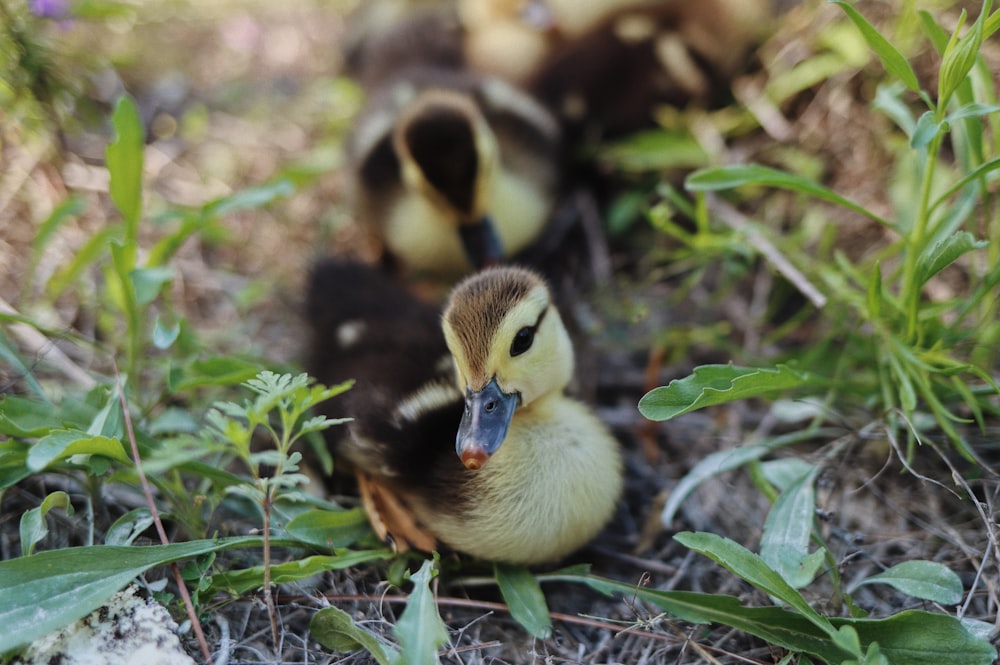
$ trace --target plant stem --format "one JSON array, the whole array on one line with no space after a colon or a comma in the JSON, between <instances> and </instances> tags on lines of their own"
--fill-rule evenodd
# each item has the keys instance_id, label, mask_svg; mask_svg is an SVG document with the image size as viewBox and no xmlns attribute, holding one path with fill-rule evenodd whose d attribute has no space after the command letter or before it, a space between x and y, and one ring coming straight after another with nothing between
<instances>
[{"instance_id":1,"label":"plant stem","mask_svg":"<svg viewBox=\"0 0 1000 665\"><path fill-rule=\"evenodd\" d=\"M276 607L271 589L271 573L270 564L271 560L270 545L270 521L274 490L273 486L266 489L263 505L263 586L265 603L268 612L271 628L274 647L278 650L279 638Z\"/></svg>"},{"instance_id":2,"label":"plant stem","mask_svg":"<svg viewBox=\"0 0 1000 665\"><path fill-rule=\"evenodd\" d=\"M131 447L134 462L149 509L162 544L166 545L170 543L159 515L148 480L143 470L129 410L118 370L116 365L115 370L115 378L118 395L123 414L124 423ZM204 659L207 665L212 665L213 662L210 651L178 564L176 562L171 564L171 568L188 616L197 639Z\"/></svg>"},{"instance_id":3,"label":"plant stem","mask_svg":"<svg viewBox=\"0 0 1000 665\"><path fill-rule=\"evenodd\" d=\"M917 216L908 240L904 268L902 289L905 295L904 299L907 315L907 340L914 345L920 343L919 324L919 308L922 289L917 279L916 270L918 260L924 249L929 224L930 210L930 199L936 162L944 133L940 129L929 144L921 185L920 203Z\"/></svg>"}]
</instances>

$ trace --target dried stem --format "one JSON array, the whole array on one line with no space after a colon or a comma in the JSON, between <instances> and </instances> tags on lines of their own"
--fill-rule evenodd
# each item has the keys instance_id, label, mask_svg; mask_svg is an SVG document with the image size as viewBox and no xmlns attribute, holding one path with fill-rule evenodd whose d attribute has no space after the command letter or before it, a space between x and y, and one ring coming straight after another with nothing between
<instances>
[{"instance_id":1,"label":"dried stem","mask_svg":"<svg viewBox=\"0 0 1000 665\"><path fill-rule=\"evenodd\" d=\"M148 480L142 468L140 456L128 407L119 373L116 364L115 371L115 377L117 390L122 410L126 432L130 443L135 466L146 501L162 544L166 545L170 544L156 506ZM203 632L192 601L181 574L180 568L177 563L172 563L171 568L185 606L187 614L198 641L204 659L207 665L212 665L211 652Z\"/></svg>"}]
</instances>

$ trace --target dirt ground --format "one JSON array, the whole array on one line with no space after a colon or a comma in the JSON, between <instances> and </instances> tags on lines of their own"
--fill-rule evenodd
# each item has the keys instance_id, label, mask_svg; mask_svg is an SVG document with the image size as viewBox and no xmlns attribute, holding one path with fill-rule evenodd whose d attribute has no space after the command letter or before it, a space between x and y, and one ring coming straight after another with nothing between
<instances>
[{"instance_id":1,"label":"dirt ground","mask_svg":"<svg viewBox=\"0 0 1000 665\"><path fill-rule=\"evenodd\" d=\"M172 300L209 344L225 352L251 354L294 367L301 361L305 336L299 312L307 269L319 255L345 252L368 257L373 250L346 207L341 140L362 99L354 84L338 77L347 3L297 0L276 3L227 1L215 3L174 3L138 8L131 19L75 27L65 35L75 45L89 45L110 63L84 84L97 112L106 112L122 88L136 97L151 138L147 153L147 219L174 205L193 206L289 172L302 183L291 196L260 209L226 215L215 237L198 236L183 245ZM596 574L657 588L733 594L747 603L766 605L769 599L670 538L679 530L709 530L756 549L769 504L743 469L708 480L686 502L669 528L659 522L660 509L679 479L705 455L804 427L804 421L756 400L707 409L658 425L643 420L634 406L647 389L685 375L697 364L761 357L771 348L808 344L816 317L808 317L782 340L769 335L779 323L765 310L776 292L787 287L764 261L752 260L735 282L719 265L691 286L655 258L669 249L663 236L642 223L604 247L616 278L596 289L578 292L570 316L582 334L578 388L613 428L627 454L627 488L616 517L597 540L567 563L588 562ZM823 465L818 495L824 535L846 586L909 558L934 560L952 567L973 592L960 615L998 625L999 580L996 523L999 482L988 473L964 485L954 483L951 466L961 462L923 454L909 473L867 414L851 414L834 424L834 432L780 452ZM545 585L556 633L548 640L532 640L497 603L500 597L467 569L445 576L438 591L453 643L444 663L773 663L782 657L775 649L734 630L681 623L636 600L607 598L573 585ZM14 125L0 111L0 295L8 304L31 303L30 294L108 221L107 175L101 166L108 125L80 119L58 139ZM880 213L889 208L888 157L875 148L887 121L870 111L870 80L857 72L816 83L777 112L771 132L758 130L724 144L723 161L753 161L791 147L808 154L827 186ZM327 575L306 587L282 588L279 598L283 643L275 650L262 603L249 598L220 605L204 624L219 663L367 663L367 654L332 654L308 638L308 619L327 602L351 612L363 626L388 634L403 608L400 591L386 585L384 568L370 566ZM759 58L797 58L814 51L824 26L840 18L837 7L811 2L788 9L759 53ZM37 225L72 191L81 193L87 206L77 219L65 225L38 264L36 284L23 284ZM94 330L93 302L63 297L48 311L23 311L57 329ZM912 607L932 607L881 585L852 590L856 602L878 618ZM845 253L863 252L884 233L845 215ZM829 580L820 579L804 592L817 607L839 613ZM1000 454L1000 426L974 436L982 456L994 464ZM785 226L788 199L778 196L760 201L763 216ZM737 83L743 91L762 85L764 75L757 65ZM67 347L72 363L87 367L103 361ZM677 341L664 330L698 330L705 338ZM871 3L874 13L892 16L894 2ZM0 364L0 387L15 380ZM5 514L0 529L16 529L16 520Z\"/></svg>"}]
</instances>

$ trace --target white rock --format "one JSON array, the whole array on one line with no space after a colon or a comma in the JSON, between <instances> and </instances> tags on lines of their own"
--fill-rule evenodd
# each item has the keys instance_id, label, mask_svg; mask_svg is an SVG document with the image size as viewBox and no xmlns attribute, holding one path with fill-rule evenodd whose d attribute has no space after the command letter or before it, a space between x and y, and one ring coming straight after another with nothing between
<instances>
[{"instance_id":1,"label":"white rock","mask_svg":"<svg viewBox=\"0 0 1000 665\"><path fill-rule=\"evenodd\" d=\"M194 665L194 661L183 649L176 633L177 625L163 606L152 600L139 597L135 586L130 586L116 594L102 607L76 622L35 641L20 658L14 660L14 664L41 665L57 662L63 665L115 665L126 664L147 665Z\"/></svg>"}]
</instances>

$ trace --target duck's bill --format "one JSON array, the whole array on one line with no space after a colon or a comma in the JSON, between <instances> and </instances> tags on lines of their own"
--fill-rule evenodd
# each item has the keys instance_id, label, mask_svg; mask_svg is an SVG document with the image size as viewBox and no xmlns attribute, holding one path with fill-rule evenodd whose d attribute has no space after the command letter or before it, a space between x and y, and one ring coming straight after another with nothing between
<instances>
[{"instance_id":1,"label":"duck's bill","mask_svg":"<svg viewBox=\"0 0 1000 665\"><path fill-rule=\"evenodd\" d=\"M466 257L475 270L499 264L503 261L503 247L491 217L485 216L475 222L459 225L459 233Z\"/></svg>"},{"instance_id":2,"label":"duck's bill","mask_svg":"<svg viewBox=\"0 0 1000 665\"><path fill-rule=\"evenodd\" d=\"M474 470L482 468L487 462L492 454L496 452L506 438L513 415L518 403L518 394L507 394L502 391L494 378L480 391L476 392L466 389L465 409L458 431L456 442L456 451L465 466Z\"/></svg>"}]
</instances>

